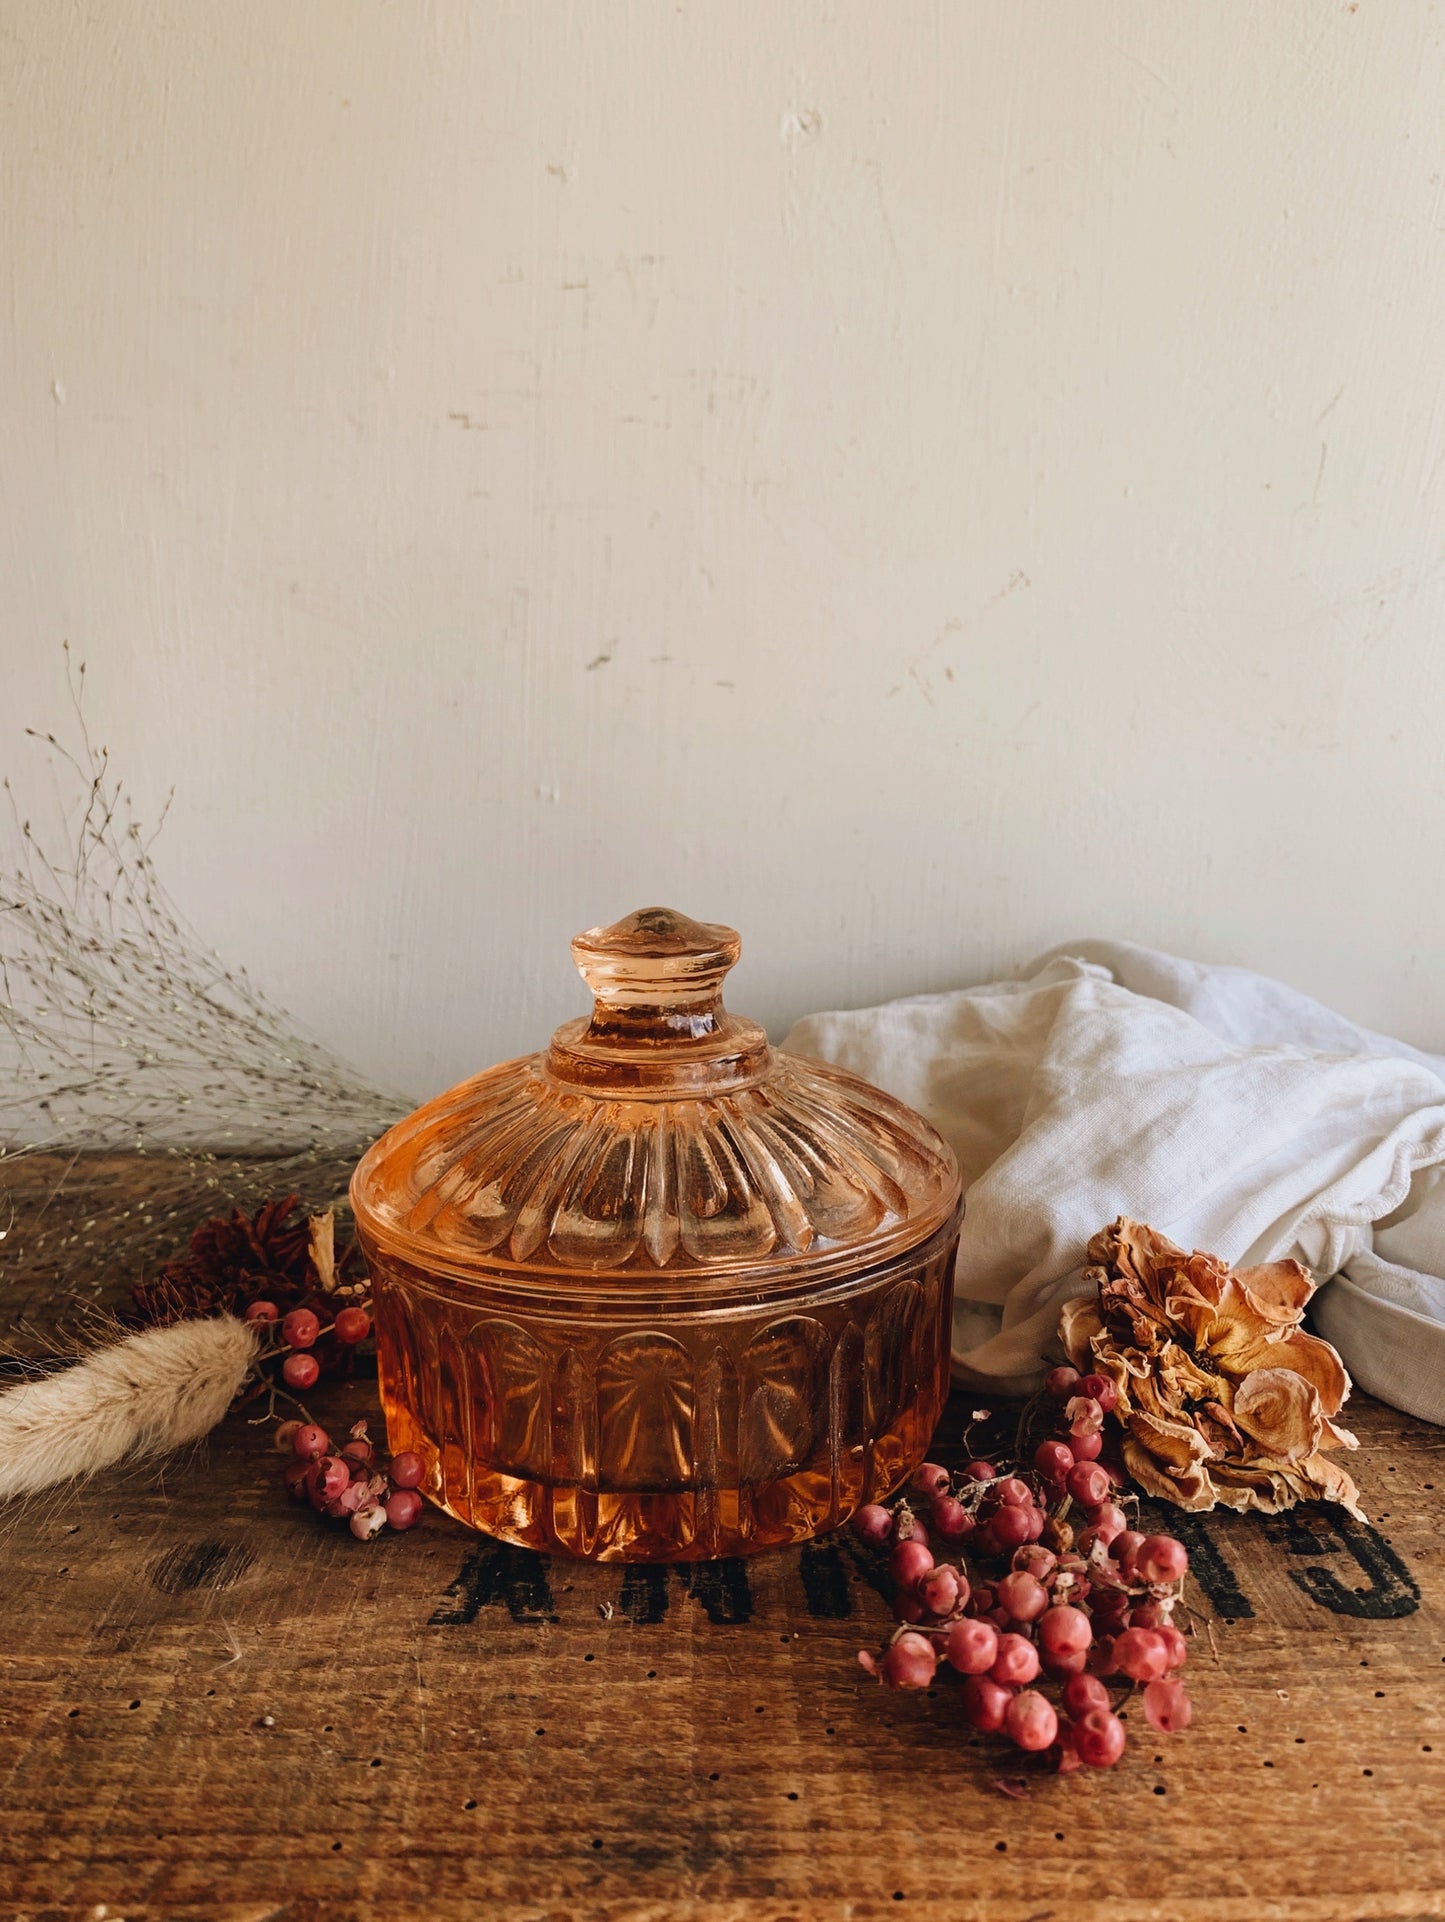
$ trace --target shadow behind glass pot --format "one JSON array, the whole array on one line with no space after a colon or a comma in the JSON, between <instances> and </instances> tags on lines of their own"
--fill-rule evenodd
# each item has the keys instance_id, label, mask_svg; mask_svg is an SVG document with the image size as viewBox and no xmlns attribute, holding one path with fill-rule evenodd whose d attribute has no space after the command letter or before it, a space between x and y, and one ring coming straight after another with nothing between
<instances>
[{"instance_id":1,"label":"shadow behind glass pot","mask_svg":"<svg viewBox=\"0 0 1445 1922\"><path fill-rule=\"evenodd\" d=\"M734 931L653 907L576 938L572 954L596 1001L591 1018L564 1023L546 1051L489 1069L421 1108L378 1141L360 1162L350 1187L359 1236L373 1277L382 1392L391 1449L416 1449L427 1465L424 1491L459 1520L512 1542L599 1560L668 1561L736 1555L808 1538L896 1488L922 1459L947 1395L953 1272L962 1208L958 1170L948 1146L919 1115L867 1083L823 1063L773 1050L760 1027L723 1009L720 983L741 949Z\"/></svg>"}]
</instances>

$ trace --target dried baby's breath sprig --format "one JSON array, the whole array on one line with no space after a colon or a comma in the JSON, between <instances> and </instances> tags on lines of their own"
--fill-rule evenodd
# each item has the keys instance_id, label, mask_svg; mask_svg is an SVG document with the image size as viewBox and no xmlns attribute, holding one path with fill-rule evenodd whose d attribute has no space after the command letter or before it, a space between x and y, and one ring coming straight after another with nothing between
<instances>
[{"instance_id":1,"label":"dried baby's breath sprig","mask_svg":"<svg viewBox=\"0 0 1445 1922\"><path fill-rule=\"evenodd\" d=\"M76 750L49 733L31 733L48 751L49 768L72 793L64 829L44 833L5 780L11 818L0 863L0 1258L25 1264L28 1280L79 1296L82 1277L91 1298L108 1272L136 1273L181 1244L196 1216L223 1200L252 1213L268 1196L297 1192L322 1205L342 1196L357 1151L412 1104L378 1091L321 1046L305 1039L241 972L229 969L207 948L169 900L151 856L154 833L144 834L103 747L94 745L84 723L84 665L71 674ZM18 1164L46 1155L44 1188Z\"/></svg>"},{"instance_id":2,"label":"dried baby's breath sprig","mask_svg":"<svg viewBox=\"0 0 1445 1922\"><path fill-rule=\"evenodd\" d=\"M1335 1420L1350 1391L1350 1380L1334 1348L1300 1326L1315 1283L1301 1263L1287 1259L1236 1271L1212 1254L1185 1251L1151 1228L1122 1217L1091 1240L1088 1252L1097 1294L1065 1304L1060 1331L1074 1366L1107 1377L1118 1391L1113 1413L1123 1427L1123 1464L1146 1493L1193 1511L1223 1505L1275 1514L1306 1498L1334 1501L1362 1520L1358 1489L1331 1454L1358 1444Z\"/></svg>"}]
</instances>

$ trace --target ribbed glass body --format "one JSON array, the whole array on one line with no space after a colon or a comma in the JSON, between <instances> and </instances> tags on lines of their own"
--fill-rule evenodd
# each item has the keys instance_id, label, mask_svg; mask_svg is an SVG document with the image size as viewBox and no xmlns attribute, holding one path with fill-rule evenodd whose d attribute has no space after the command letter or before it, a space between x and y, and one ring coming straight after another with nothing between
<instances>
[{"instance_id":1,"label":"ribbed glass body","mask_svg":"<svg viewBox=\"0 0 1445 1922\"><path fill-rule=\"evenodd\" d=\"M598 1001L591 1020L565 1024L547 1052L489 1070L410 1116L367 1153L352 1183L353 1208L374 1281L383 1396L391 1446L415 1448L427 1463L426 1492L460 1520L512 1541L603 1560L678 1560L738 1554L808 1537L897 1486L922 1457L947 1391L953 1257L961 1212L957 1169L945 1144L913 1111L839 1069L770 1050L761 1030L722 1009L719 982L739 950L733 932L654 908L577 939L573 952Z\"/></svg>"}]
</instances>

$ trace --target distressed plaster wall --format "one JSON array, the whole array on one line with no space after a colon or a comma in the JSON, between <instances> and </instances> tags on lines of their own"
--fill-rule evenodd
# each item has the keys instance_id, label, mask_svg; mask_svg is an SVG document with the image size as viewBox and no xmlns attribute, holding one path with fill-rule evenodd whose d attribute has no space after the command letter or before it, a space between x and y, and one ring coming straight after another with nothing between
<instances>
[{"instance_id":1,"label":"distressed plaster wall","mask_svg":"<svg viewBox=\"0 0 1445 1922\"><path fill-rule=\"evenodd\" d=\"M23 787L38 777L20 727L63 718L62 637L90 661L90 718L149 811L178 791L158 853L175 893L212 942L371 1072L418 1094L533 1041L581 1003L564 944L574 929L657 899L740 926L748 947L732 999L778 1028L804 1009L978 979L1074 932L1114 934L1276 971L1374 1024L1445 1045L1445 183L1445 15L1420 0L930 4L860 0L381 5L376 0L0 0L0 753Z\"/></svg>"}]
</instances>

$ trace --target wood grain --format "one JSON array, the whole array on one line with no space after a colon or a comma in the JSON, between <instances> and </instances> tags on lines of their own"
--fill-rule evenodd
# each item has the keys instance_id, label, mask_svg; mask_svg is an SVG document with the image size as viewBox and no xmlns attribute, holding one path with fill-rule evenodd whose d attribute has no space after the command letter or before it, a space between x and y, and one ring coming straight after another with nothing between
<instances>
[{"instance_id":1,"label":"wood grain","mask_svg":"<svg viewBox=\"0 0 1445 1922\"><path fill-rule=\"evenodd\" d=\"M0 1520L0 1759L7 1819L0 1827L0 1915L37 1921L224 1917L225 1922L380 1922L380 1918L698 1918L698 1922L861 1922L925 1912L969 1922L1386 1922L1445 1915L1445 1588L1437 1523L1445 1453L1441 1432L1358 1400L1359 1476L1373 1529L1317 1508L1278 1522L1227 1516L1190 1529L1208 1628L1190 1662L1197 1723L1183 1738L1156 1737L1133 1715L1134 1745L1118 1772L1051 1779L962 1727L956 1686L915 1698L884 1692L856 1669L855 1650L881 1637L887 1618L876 1566L846 1540L691 1570L598 1570L491 1544L431 1512L418 1532L365 1546L284 1499L266 1429L233 1417L196 1460L109 1477ZM374 1384L355 1383L318 1406L338 1421L374 1406ZM1029 1793L1011 1800L995 1783L1021 1774ZM26 1291L13 1271L5 1276L6 1312Z\"/></svg>"}]
</instances>

